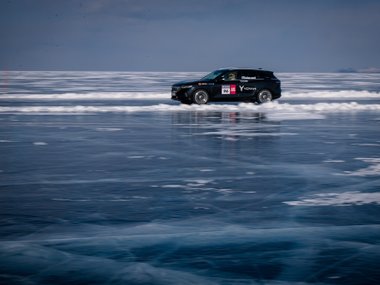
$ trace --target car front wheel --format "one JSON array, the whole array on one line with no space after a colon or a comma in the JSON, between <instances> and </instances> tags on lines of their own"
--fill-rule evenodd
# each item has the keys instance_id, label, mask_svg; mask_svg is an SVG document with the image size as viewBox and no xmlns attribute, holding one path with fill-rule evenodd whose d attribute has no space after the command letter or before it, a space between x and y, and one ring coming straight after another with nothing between
<instances>
[{"instance_id":1,"label":"car front wheel","mask_svg":"<svg viewBox=\"0 0 380 285\"><path fill-rule=\"evenodd\" d=\"M209 96L207 92L204 90L198 90L194 93L193 98L194 103L199 104L197 105L207 104L209 100Z\"/></svg>"},{"instance_id":2,"label":"car front wheel","mask_svg":"<svg viewBox=\"0 0 380 285\"><path fill-rule=\"evenodd\" d=\"M266 103L272 101L272 94L269 90L265 89L263 90L262 90L258 93L257 98L257 103L262 104L262 103Z\"/></svg>"}]
</instances>

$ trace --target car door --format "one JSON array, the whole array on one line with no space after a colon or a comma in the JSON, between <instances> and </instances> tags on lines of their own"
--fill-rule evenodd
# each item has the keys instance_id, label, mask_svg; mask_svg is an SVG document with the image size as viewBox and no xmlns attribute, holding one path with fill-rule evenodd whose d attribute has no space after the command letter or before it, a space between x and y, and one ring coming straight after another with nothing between
<instances>
[{"instance_id":1,"label":"car door","mask_svg":"<svg viewBox=\"0 0 380 285\"><path fill-rule=\"evenodd\" d=\"M237 87L239 83L238 76L238 72L236 71L228 71L220 77L214 87L214 90L215 98L233 100L238 98L238 94Z\"/></svg>"},{"instance_id":2,"label":"car door","mask_svg":"<svg viewBox=\"0 0 380 285\"><path fill-rule=\"evenodd\" d=\"M239 73L239 83L237 87L238 92L238 96L241 98L252 98L256 92L258 87L258 80L260 80L257 75L255 71L249 70L244 70Z\"/></svg>"}]
</instances>

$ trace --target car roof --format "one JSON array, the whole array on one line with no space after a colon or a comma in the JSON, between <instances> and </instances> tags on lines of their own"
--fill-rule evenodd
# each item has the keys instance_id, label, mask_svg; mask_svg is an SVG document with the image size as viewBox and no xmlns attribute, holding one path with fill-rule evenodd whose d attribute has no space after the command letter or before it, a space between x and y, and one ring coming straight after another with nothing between
<instances>
[{"instance_id":1,"label":"car roof","mask_svg":"<svg viewBox=\"0 0 380 285\"><path fill-rule=\"evenodd\" d=\"M222 68L217 70L230 71L247 71L264 72L273 72L269 70L265 70L260 68Z\"/></svg>"}]
</instances>

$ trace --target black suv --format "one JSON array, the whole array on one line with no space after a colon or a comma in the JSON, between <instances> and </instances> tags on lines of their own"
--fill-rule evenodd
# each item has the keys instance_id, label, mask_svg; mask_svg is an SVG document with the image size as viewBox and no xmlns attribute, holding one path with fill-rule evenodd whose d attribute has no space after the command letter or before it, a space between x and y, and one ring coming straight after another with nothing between
<instances>
[{"instance_id":1,"label":"black suv","mask_svg":"<svg viewBox=\"0 0 380 285\"><path fill-rule=\"evenodd\" d=\"M241 101L261 103L268 102L281 97L281 82L274 76L273 72L260 69L221 69L212 72L201 79L196 81L183 81L172 85L172 94L171 99L180 101L181 103L190 104L194 103L199 104L206 104L211 101Z\"/></svg>"}]
</instances>

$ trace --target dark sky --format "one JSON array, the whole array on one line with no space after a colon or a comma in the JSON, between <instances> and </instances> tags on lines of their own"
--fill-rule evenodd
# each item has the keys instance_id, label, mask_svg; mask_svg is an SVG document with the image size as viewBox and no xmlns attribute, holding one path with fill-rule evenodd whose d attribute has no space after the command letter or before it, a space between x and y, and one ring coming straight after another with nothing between
<instances>
[{"instance_id":1,"label":"dark sky","mask_svg":"<svg viewBox=\"0 0 380 285\"><path fill-rule=\"evenodd\" d=\"M140 0L0 0L0 70L75 70L166 71L206 71L229 66L268 68L277 71L327 72L350 67L357 69L380 66L380 0L320 0L316 1L294 0Z\"/></svg>"}]
</instances>

